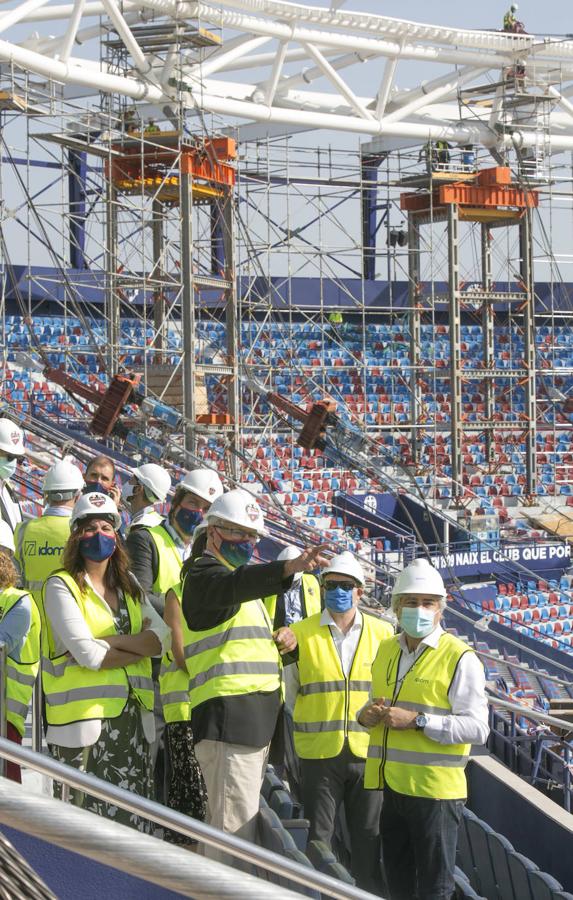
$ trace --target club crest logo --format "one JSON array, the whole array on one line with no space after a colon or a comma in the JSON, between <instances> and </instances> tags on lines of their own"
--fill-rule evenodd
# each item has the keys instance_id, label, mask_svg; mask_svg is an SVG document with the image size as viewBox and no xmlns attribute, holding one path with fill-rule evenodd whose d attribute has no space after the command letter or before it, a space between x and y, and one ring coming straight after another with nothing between
<instances>
[{"instance_id":1,"label":"club crest logo","mask_svg":"<svg viewBox=\"0 0 573 900\"><path fill-rule=\"evenodd\" d=\"M250 520L254 522L258 520L260 514L258 507L254 504L248 504L245 509L246 513Z\"/></svg>"},{"instance_id":2,"label":"club crest logo","mask_svg":"<svg viewBox=\"0 0 573 900\"><path fill-rule=\"evenodd\" d=\"M89 498L90 504L98 508L102 507L106 501L106 497L101 494L96 493L90 495Z\"/></svg>"},{"instance_id":3,"label":"club crest logo","mask_svg":"<svg viewBox=\"0 0 573 900\"><path fill-rule=\"evenodd\" d=\"M10 438L13 444L16 445L19 443L20 439L20 434L18 431L14 431L10 434Z\"/></svg>"},{"instance_id":4,"label":"club crest logo","mask_svg":"<svg viewBox=\"0 0 573 900\"><path fill-rule=\"evenodd\" d=\"M208 490L209 495L214 495L215 493L216 492L214 487L210 487Z\"/></svg>"}]
</instances>

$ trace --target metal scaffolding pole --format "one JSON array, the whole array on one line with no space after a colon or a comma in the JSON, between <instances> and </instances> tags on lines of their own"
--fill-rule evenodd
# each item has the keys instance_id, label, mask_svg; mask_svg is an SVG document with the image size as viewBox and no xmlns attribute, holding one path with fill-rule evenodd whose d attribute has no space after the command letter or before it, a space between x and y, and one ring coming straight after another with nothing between
<instances>
[{"instance_id":1,"label":"metal scaffolding pole","mask_svg":"<svg viewBox=\"0 0 573 900\"><path fill-rule=\"evenodd\" d=\"M185 171L186 167L182 167L180 178L181 251L181 272L182 276L181 313L183 356L183 413L185 422L184 429L184 450L196 454L196 432L195 428L196 416L195 391L195 291L192 258L192 218L193 208L192 185L192 175Z\"/></svg>"},{"instance_id":2,"label":"metal scaffolding pole","mask_svg":"<svg viewBox=\"0 0 573 900\"><path fill-rule=\"evenodd\" d=\"M107 182L106 189L106 304L108 339L108 373L110 377L118 372L121 332L120 301L117 290L118 252L118 220L117 192L110 177Z\"/></svg>"},{"instance_id":3,"label":"metal scaffolding pole","mask_svg":"<svg viewBox=\"0 0 573 900\"><path fill-rule=\"evenodd\" d=\"M411 365L410 388L411 454L415 465L420 461L420 437L418 428L421 404L419 377L421 338L421 312L419 304L420 266L420 233L419 224L414 213L408 213L408 272L409 282L408 286L410 330L410 361Z\"/></svg>"},{"instance_id":4,"label":"metal scaffolding pole","mask_svg":"<svg viewBox=\"0 0 573 900\"><path fill-rule=\"evenodd\" d=\"M461 360L460 280L459 275L459 257L458 228L459 224L458 207L454 202L447 206L448 273L449 318L451 419L452 494L459 497L462 493L462 452L463 430L461 401L462 393Z\"/></svg>"},{"instance_id":5,"label":"metal scaffolding pole","mask_svg":"<svg viewBox=\"0 0 573 900\"><path fill-rule=\"evenodd\" d=\"M232 424L231 441L234 449L239 447L240 405L238 350L240 339L237 303L237 286L235 256L235 241L234 196L233 189L229 188L225 192L221 210L223 229L224 267L224 277L227 284L225 291L226 346L228 364L231 370L227 378L228 409ZM239 463L238 458L234 452L231 456L232 477L239 478Z\"/></svg>"},{"instance_id":6,"label":"metal scaffolding pole","mask_svg":"<svg viewBox=\"0 0 573 900\"><path fill-rule=\"evenodd\" d=\"M154 344L159 352L155 359L156 364L163 362L162 352L166 347L165 297L163 284L164 278L164 238L163 203L155 197L152 204L152 242L153 262L152 277L160 283L154 291L153 296Z\"/></svg>"},{"instance_id":7,"label":"metal scaffolding pole","mask_svg":"<svg viewBox=\"0 0 573 900\"><path fill-rule=\"evenodd\" d=\"M521 279L526 292L523 310L524 347L526 372L525 383L525 400L527 420L526 439L526 490L528 494L534 494L537 488L536 467L536 424L537 416L536 385L535 334L532 234L531 210L527 209L519 225L520 269Z\"/></svg>"},{"instance_id":8,"label":"metal scaffolding pole","mask_svg":"<svg viewBox=\"0 0 573 900\"><path fill-rule=\"evenodd\" d=\"M485 376L483 380L484 406L484 417L488 426L493 422L494 406L494 387L490 372L494 368L495 358L495 320L493 304L488 295L492 288L492 269L491 230L487 224L481 224L481 246L482 286L484 293L482 304L482 323L483 351ZM488 427L485 431L485 450L488 463L493 461L492 456L493 438L492 429Z\"/></svg>"}]
</instances>

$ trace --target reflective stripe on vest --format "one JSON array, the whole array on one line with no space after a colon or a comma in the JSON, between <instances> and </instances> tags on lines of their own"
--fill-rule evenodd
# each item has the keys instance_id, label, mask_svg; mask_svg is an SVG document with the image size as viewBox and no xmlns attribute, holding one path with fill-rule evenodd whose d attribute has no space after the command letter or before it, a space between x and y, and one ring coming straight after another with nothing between
<instances>
[{"instance_id":1,"label":"reflective stripe on vest","mask_svg":"<svg viewBox=\"0 0 573 900\"><path fill-rule=\"evenodd\" d=\"M298 669L300 685L294 709L294 740L296 752L300 757L314 759L335 757L341 752L347 739L353 755L366 758L369 736L356 720L357 711L367 703L371 680L371 667L381 641L389 638L393 633L391 625L363 612L361 632L348 678L344 677L340 660L329 626L321 624L321 612L294 624L290 627L298 638Z\"/></svg>"},{"instance_id":2,"label":"reflective stripe on vest","mask_svg":"<svg viewBox=\"0 0 573 900\"><path fill-rule=\"evenodd\" d=\"M270 621L261 600L243 602L234 616L214 628L202 631L189 631L185 653L189 682L191 709L214 697L241 695L262 691L271 692L279 689L281 681L281 667L280 656L272 638Z\"/></svg>"},{"instance_id":3,"label":"reflective stripe on vest","mask_svg":"<svg viewBox=\"0 0 573 900\"><path fill-rule=\"evenodd\" d=\"M380 724L371 730L365 774L365 788L381 789L386 782L397 793L435 799L462 799L468 794L464 769L469 755L470 744L441 744L427 737L423 730L407 729L389 729ZM392 705L431 714L450 715L451 709L448 693L460 660L465 653L472 652L462 641L444 631L436 648L427 646L401 681L397 681L401 655L398 637L381 645L372 669L372 696L385 699Z\"/></svg>"},{"instance_id":4,"label":"reflective stripe on vest","mask_svg":"<svg viewBox=\"0 0 573 900\"><path fill-rule=\"evenodd\" d=\"M303 618L307 618L321 611L321 596L320 587L317 577L309 573L303 573L301 580L302 594L302 606ZM276 611L277 595L272 595L263 599L264 604L270 617L271 623L274 623Z\"/></svg>"},{"instance_id":5,"label":"reflective stripe on vest","mask_svg":"<svg viewBox=\"0 0 573 900\"><path fill-rule=\"evenodd\" d=\"M31 613L30 627L17 661L8 656L6 669L7 679L7 720L12 723L22 737L24 734L26 716L32 696L34 684L38 673L40 660L40 637L41 625L40 614L32 597L30 597ZM0 621L18 602L23 597L29 595L29 591L12 587L7 587L0 594Z\"/></svg>"},{"instance_id":6,"label":"reflective stripe on vest","mask_svg":"<svg viewBox=\"0 0 573 900\"><path fill-rule=\"evenodd\" d=\"M91 670L80 665L68 654L54 656L54 640L49 621L46 622L47 638L44 646L51 649L51 656L43 659L42 678L46 704L47 721L51 725L61 725L92 719L114 718L122 714L131 691L145 710L153 710L153 684L150 658L146 658L122 668ZM117 633L111 612L105 603L88 585L83 593L70 574L62 569L53 574L63 581L78 605L89 629L96 639ZM128 595L124 595L131 625L130 634L138 634L142 628L142 612L140 603Z\"/></svg>"},{"instance_id":7,"label":"reflective stripe on vest","mask_svg":"<svg viewBox=\"0 0 573 900\"><path fill-rule=\"evenodd\" d=\"M189 721L191 712L189 692L189 678L188 673L181 670L174 658L172 650L162 657L159 680L160 692L164 718L166 722ZM184 646L188 642L190 633L181 609L182 595L182 587L180 582L171 588L177 597L180 608L180 624Z\"/></svg>"},{"instance_id":8,"label":"reflective stripe on vest","mask_svg":"<svg viewBox=\"0 0 573 900\"><path fill-rule=\"evenodd\" d=\"M172 537L161 524L147 529L156 547L158 556L158 571L152 586L152 591L157 594L166 594L169 589L180 582L182 563L181 553Z\"/></svg>"}]
</instances>

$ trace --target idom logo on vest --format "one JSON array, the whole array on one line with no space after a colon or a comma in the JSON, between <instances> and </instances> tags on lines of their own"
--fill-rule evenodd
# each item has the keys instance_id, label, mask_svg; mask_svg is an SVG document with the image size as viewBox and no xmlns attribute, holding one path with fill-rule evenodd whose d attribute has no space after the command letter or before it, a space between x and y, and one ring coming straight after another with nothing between
<instances>
[{"instance_id":1,"label":"idom logo on vest","mask_svg":"<svg viewBox=\"0 0 573 900\"><path fill-rule=\"evenodd\" d=\"M24 555L29 557L34 556L46 556L61 555L64 550L64 546L50 546L46 540L45 544L38 547L36 541L25 541L24 550Z\"/></svg>"}]
</instances>

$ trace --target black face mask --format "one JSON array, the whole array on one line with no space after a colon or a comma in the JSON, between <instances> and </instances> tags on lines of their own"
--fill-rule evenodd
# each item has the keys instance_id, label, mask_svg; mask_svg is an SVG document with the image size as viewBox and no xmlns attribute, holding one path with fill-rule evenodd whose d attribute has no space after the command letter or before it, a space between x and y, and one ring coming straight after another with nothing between
<instances>
[{"instance_id":1,"label":"black face mask","mask_svg":"<svg viewBox=\"0 0 573 900\"><path fill-rule=\"evenodd\" d=\"M87 482L81 492L84 494L95 492L102 493L108 496L109 492L108 489L103 485L96 481Z\"/></svg>"}]
</instances>

